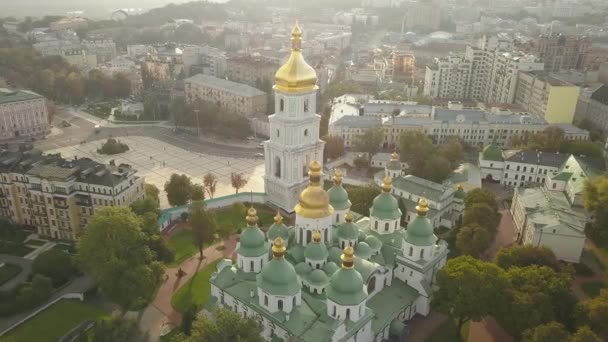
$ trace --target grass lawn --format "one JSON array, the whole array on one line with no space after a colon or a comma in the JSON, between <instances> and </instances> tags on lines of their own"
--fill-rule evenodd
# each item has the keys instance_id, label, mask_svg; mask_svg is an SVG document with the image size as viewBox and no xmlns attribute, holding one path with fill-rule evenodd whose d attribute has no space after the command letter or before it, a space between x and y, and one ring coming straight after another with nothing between
<instances>
[{"instance_id":1,"label":"grass lawn","mask_svg":"<svg viewBox=\"0 0 608 342\"><path fill-rule=\"evenodd\" d=\"M175 251L174 261L167 266L174 267L180 265L184 261L193 255L199 252L198 248L195 244L192 234L190 230L184 227L180 230L174 233L169 240L169 244ZM204 244L204 249L210 244L206 243L208 244Z\"/></svg>"},{"instance_id":2,"label":"grass lawn","mask_svg":"<svg viewBox=\"0 0 608 342\"><path fill-rule=\"evenodd\" d=\"M0 254L6 254L18 256L24 256L31 252L33 249L17 243L5 241L0 241Z\"/></svg>"},{"instance_id":3,"label":"grass lawn","mask_svg":"<svg viewBox=\"0 0 608 342\"><path fill-rule=\"evenodd\" d=\"M601 289L606 288L608 288L608 284L602 281L590 281L592 282L587 282L582 284L581 286L584 292L590 297L594 297L598 295L599 295Z\"/></svg>"},{"instance_id":4,"label":"grass lawn","mask_svg":"<svg viewBox=\"0 0 608 342\"><path fill-rule=\"evenodd\" d=\"M69 254L76 254L76 249L74 245L72 244L68 245L61 243L57 243L56 245L51 248L51 249L55 249L63 251Z\"/></svg>"},{"instance_id":5,"label":"grass lawn","mask_svg":"<svg viewBox=\"0 0 608 342\"><path fill-rule=\"evenodd\" d=\"M211 286L210 288L209 278L214 271L219 260L216 260L203 268L198 272L175 293L172 298L171 301L172 306L179 312L184 312L191 304L195 304L200 308L206 303L210 294Z\"/></svg>"},{"instance_id":6,"label":"grass lawn","mask_svg":"<svg viewBox=\"0 0 608 342\"><path fill-rule=\"evenodd\" d=\"M40 246L44 245L47 241L34 239L30 239L25 242L25 244L35 246Z\"/></svg>"},{"instance_id":7,"label":"grass lawn","mask_svg":"<svg viewBox=\"0 0 608 342\"><path fill-rule=\"evenodd\" d=\"M242 217L235 216L232 212L231 208L229 207L227 208L223 208L214 212L218 226L226 224L234 227L235 231L240 228L244 228L246 226L245 215ZM274 217L276 214L276 212L270 210L267 206L258 204L253 204L257 211L258 221L258 225L261 227L268 227L274 223ZM249 207L247 204L246 206L248 209Z\"/></svg>"},{"instance_id":8,"label":"grass lawn","mask_svg":"<svg viewBox=\"0 0 608 342\"><path fill-rule=\"evenodd\" d=\"M457 336L457 328L455 320L451 319L448 319L428 338L424 342L462 342L467 341L469 332L469 328L470 320L464 323L460 332L460 336Z\"/></svg>"},{"instance_id":9,"label":"grass lawn","mask_svg":"<svg viewBox=\"0 0 608 342\"><path fill-rule=\"evenodd\" d=\"M10 263L5 263L4 267L0 267L0 285L1 285L10 280L17 275L22 271L22 268L18 265Z\"/></svg>"},{"instance_id":10,"label":"grass lawn","mask_svg":"<svg viewBox=\"0 0 608 342\"><path fill-rule=\"evenodd\" d=\"M28 321L19 326L8 334L8 337L12 337L17 341L56 342L64 335L73 328L85 320L95 320L105 315L105 312L93 306L77 300L61 300Z\"/></svg>"}]
</instances>

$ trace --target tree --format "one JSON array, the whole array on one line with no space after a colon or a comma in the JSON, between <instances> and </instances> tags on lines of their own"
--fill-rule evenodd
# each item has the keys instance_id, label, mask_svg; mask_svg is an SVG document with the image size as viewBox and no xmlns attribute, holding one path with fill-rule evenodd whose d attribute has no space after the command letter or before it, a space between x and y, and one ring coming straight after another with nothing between
<instances>
[{"instance_id":1,"label":"tree","mask_svg":"<svg viewBox=\"0 0 608 342\"><path fill-rule=\"evenodd\" d=\"M137 321L134 319L116 315L112 317L105 317L97 320L92 330L92 342L121 342L142 341L142 334L139 329Z\"/></svg>"},{"instance_id":2,"label":"tree","mask_svg":"<svg viewBox=\"0 0 608 342\"><path fill-rule=\"evenodd\" d=\"M231 173L231 184L237 194L238 194L239 190L244 187L247 183L248 179L243 176L243 174L239 173L233 173L235 172Z\"/></svg>"},{"instance_id":3,"label":"tree","mask_svg":"<svg viewBox=\"0 0 608 342\"><path fill-rule=\"evenodd\" d=\"M425 179L438 183L442 182L449 177L453 169L452 168L448 159L441 155L434 154L427 157L427 160L423 168L423 174Z\"/></svg>"},{"instance_id":4,"label":"tree","mask_svg":"<svg viewBox=\"0 0 608 342\"><path fill-rule=\"evenodd\" d=\"M466 225L475 223L480 225L490 233L494 234L500 221L501 214L496 212L488 205L483 203L473 204L472 206L465 208L464 215L463 224Z\"/></svg>"},{"instance_id":5,"label":"tree","mask_svg":"<svg viewBox=\"0 0 608 342\"><path fill-rule=\"evenodd\" d=\"M487 189L483 188L476 188L466 193L465 201L465 207L470 207L474 204L478 203L482 203L487 205L491 207L495 212L498 212L498 204L495 196L492 192Z\"/></svg>"},{"instance_id":6,"label":"tree","mask_svg":"<svg viewBox=\"0 0 608 342\"><path fill-rule=\"evenodd\" d=\"M586 209L592 213L593 219L591 226L590 233L591 237L598 243L603 244L608 243L608 175L603 175L591 180L587 180L584 185L583 196L583 202Z\"/></svg>"},{"instance_id":7,"label":"tree","mask_svg":"<svg viewBox=\"0 0 608 342\"><path fill-rule=\"evenodd\" d=\"M154 199L157 202L159 202L159 197L160 191L154 184L146 183L145 183L144 187L145 197Z\"/></svg>"},{"instance_id":8,"label":"tree","mask_svg":"<svg viewBox=\"0 0 608 342\"><path fill-rule=\"evenodd\" d=\"M557 272L561 271L561 266L552 250L544 246L522 245L515 245L506 248L502 248L497 254L495 258L495 263L500 267L506 270L510 269L512 267L525 267L533 265L542 266L546 266Z\"/></svg>"},{"instance_id":9,"label":"tree","mask_svg":"<svg viewBox=\"0 0 608 342\"><path fill-rule=\"evenodd\" d=\"M491 239L492 235L485 229L478 224L474 223L470 223L459 228L456 238L456 246L462 254L469 255L478 258L490 245L492 241Z\"/></svg>"},{"instance_id":10,"label":"tree","mask_svg":"<svg viewBox=\"0 0 608 342\"><path fill-rule=\"evenodd\" d=\"M201 201L205 199L205 190L202 185L197 184L193 184L191 190L191 200L194 201Z\"/></svg>"},{"instance_id":11,"label":"tree","mask_svg":"<svg viewBox=\"0 0 608 342\"><path fill-rule=\"evenodd\" d=\"M155 235L159 234L159 231L158 216L157 212L152 211L150 212L146 212L141 215L142 223L142 231L148 235Z\"/></svg>"},{"instance_id":12,"label":"tree","mask_svg":"<svg viewBox=\"0 0 608 342\"><path fill-rule=\"evenodd\" d=\"M130 206L133 212L138 215L143 215L147 213L153 213L157 214L159 211L159 202L153 198L145 197L145 198L134 201Z\"/></svg>"},{"instance_id":13,"label":"tree","mask_svg":"<svg viewBox=\"0 0 608 342\"><path fill-rule=\"evenodd\" d=\"M330 135L322 138L327 143L325 144L324 157L326 158L333 159L338 158L344 155L344 140L341 138L343 137Z\"/></svg>"},{"instance_id":14,"label":"tree","mask_svg":"<svg viewBox=\"0 0 608 342\"><path fill-rule=\"evenodd\" d=\"M240 341L255 342L263 342L264 340L261 336L262 331L260 325L255 321L251 319L242 317L238 314L226 309L216 309L212 315L201 315L193 324L190 337L182 333L176 336L173 340L175 342L194 342L203 341L226 342Z\"/></svg>"},{"instance_id":15,"label":"tree","mask_svg":"<svg viewBox=\"0 0 608 342\"><path fill-rule=\"evenodd\" d=\"M140 228L141 221L129 208L116 206L100 209L91 217L78 245L77 260L98 284L101 291L125 310L135 308L144 304L150 300L155 291L163 272L162 265L154 260L152 252L145 242L145 237Z\"/></svg>"},{"instance_id":16,"label":"tree","mask_svg":"<svg viewBox=\"0 0 608 342\"><path fill-rule=\"evenodd\" d=\"M582 326L577 330L570 340L570 342L601 342L601 339L587 326Z\"/></svg>"},{"instance_id":17,"label":"tree","mask_svg":"<svg viewBox=\"0 0 608 342\"><path fill-rule=\"evenodd\" d=\"M566 330L562 324L553 321L548 323L537 326L531 329L526 330L523 335L523 342L546 342L567 341L569 338L569 334Z\"/></svg>"},{"instance_id":18,"label":"tree","mask_svg":"<svg viewBox=\"0 0 608 342\"><path fill-rule=\"evenodd\" d=\"M217 224L213 213L206 210L204 203L200 202L193 202L191 206L190 217L190 222L195 242L199 250L201 261L203 258L203 248L205 242L210 243L213 239L214 235L217 230Z\"/></svg>"},{"instance_id":19,"label":"tree","mask_svg":"<svg viewBox=\"0 0 608 342\"><path fill-rule=\"evenodd\" d=\"M368 164L371 164L371 160L376 153L380 150L381 145L384 138L384 131L380 126L375 128L369 128L365 130L363 134L357 135L354 140L353 149L354 151L367 153Z\"/></svg>"},{"instance_id":20,"label":"tree","mask_svg":"<svg viewBox=\"0 0 608 342\"><path fill-rule=\"evenodd\" d=\"M583 301L578 304L585 320L593 330L602 335L608 334L608 318L608 289L605 288L601 290L598 296Z\"/></svg>"},{"instance_id":21,"label":"tree","mask_svg":"<svg viewBox=\"0 0 608 342\"><path fill-rule=\"evenodd\" d=\"M113 97L124 98L131 96L131 82L125 74L121 73L116 73L113 77L112 83L113 87Z\"/></svg>"},{"instance_id":22,"label":"tree","mask_svg":"<svg viewBox=\"0 0 608 342\"><path fill-rule=\"evenodd\" d=\"M188 105L184 97L179 96L171 99L169 106L169 111L173 116L173 118L176 129L178 128L179 124L184 124L185 118L189 110ZM154 119L156 119L156 115L154 115Z\"/></svg>"},{"instance_id":23,"label":"tree","mask_svg":"<svg viewBox=\"0 0 608 342\"><path fill-rule=\"evenodd\" d=\"M582 140L564 140L560 146L560 153L568 154L572 154L578 156L582 155L599 160L603 160L603 150L601 144L595 142Z\"/></svg>"},{"instance_id":24,"label":"tree","mask_svg":"<svg viewBox=\"0 0 608 342\"><path fill-rule=\"evenodd\" d=\"M362 215L369 216L369 210L373 203L373 201L381 192L380 188L374 184L370 184L365 186L350 186L347 188L347 192L352 203L351 210Z\"/></svg>"},{"instance_id":25,"label":"tree","mask_svg":"<svg viewBox=\"0 0 608 342\"><path fill-rule=\"evenodd\" d=\"M411 174L421 177L423 177L425 165L429 156L433 155L435 148L431 139L427 135L422 132L416 131L407 131L400 134L399 148L401 160L407 163Z\"/></svg>"},{"instance_id":26,"label":"tree","mask_svg":"<svg viewBox=\"0 0 608 342\"><path fill-rule=\"evenodd\" d=\"M204 176L203 180L203 184L205 189L209 195L210 198L213 198L216 191L217 183L218 183L217 178L214 174L210 173L208 173Z\"/></svg>"},{"instance_id":27,"label":"tree","mask_svg":"<svg viewBox=\"0 0 608 342\"><path fill-rule=\"evenodd\" d=\"M450 163L450 169L452 170L457 168L464 159L464 149L463 145L461 141L458 137L452 137L448 139L447 143L442 145L439 149L441 155L447 159Z\"/></svg>"},{"instance_id":28,"label":"tree","mask_svg":"<svg viewBox=\"0 0 608 342\"><path fill-rule=\"evenodd\" d=\"M52 281L54 286L57 287L67 282L77 271L75 267L73 266L71 258L66 252L56 249L52 249L42 253L36 258L32 264L32 272L43 275L50 278Z\"/></svg>"},{"instance_id":29,"label":"tree","mask_svg":"<svg viewBox=\"0 0 608 342\"><path fill-rule=\"evenodd\" d=\"M175 206L185 205L191 198L192 183L190 178L184 174L180 175L176 174L172 174L169 181L165 183L164 189L167 194L168 201L170 205Z\"/></svg>"},{"instance_id":30,"label":"tree","mask_svg":"<svg viewBox=\"0 0 608 342\"><path fill-rule=\"evenodd\" d=\"M494 306L504 291L505 287L504 271L494 264L481 261L469 256L461 256L450 260L437 274L437 282L438 288L434 293L431 305L434 309L445 314L458 319L458 327L456 331L460 332L463 324L469 320L478 321L491 313Z\"/></svg>"}]
</instances>

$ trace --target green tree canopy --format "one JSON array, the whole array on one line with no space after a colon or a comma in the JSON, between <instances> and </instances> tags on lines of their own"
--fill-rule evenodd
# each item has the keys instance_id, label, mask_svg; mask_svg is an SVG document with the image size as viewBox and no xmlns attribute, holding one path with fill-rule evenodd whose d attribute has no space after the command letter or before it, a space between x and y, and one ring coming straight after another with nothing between
<instances>
[{"instance_id":1,"label":"green tree canopy","mask_svg":"<svg viewBox=\"0 0 608 342\"><path fill-rule=\"evenodd\" d=\"M590 233L592 237L597 243L604 244L608 243L608 175L603 175L591 180L587 180L585 183L583 193L583 200L585 208L592 213L593 219Z\"/></svg>"},{"instance_id":2,"label":"green tree canopy","mask_svg":"<svg viewBox=\"0 0 608 342\"><path fill-rule=\"evenodd\" d=\"M601 342L601 339L587 326L583 326L579 328L578 328L574 335L572 337L570 341L571 342Z\"/></svg>"},{"instance_id":3,"label":"green tree canopy","mask_svg":"<svg viewBox=\"0 0 608 342\"><path fill-rule=\"evenodd\" d=\"M592 329L598 333L604 335L608 334L608 313L608 289L602 289L598 296L583 301L579 303L580 310L583 314L584 321L589 324Z\"/></svg>"},{"instance_id":4,"label":"green tree canopy","mask_svg":"<svg viewBox=\"0 0 608 342\"><path fill-rule=\"evenodd\" d=\"M38 273L50 278L56 287L61 285L68 281L77 271L72 262L71 256L61 250L55 249L51 249L40 254L34 261L32 265L32 269L34 273Z\"/></svg>"},{"instance_id":5,"label":"green tree canopy","mask_svg":"<svg viewBox=\"0 0 608 342\"><path fill-rule=\"evenodd\" d=\"M491 207L484 203L477 203L465 208L464 215L463 224L466 225L476 223L480 225L489 232L493 234L497 229L497 227L500 221L501 215L492 209Z\"/></svg>"},{"instance_id":6,"label":"green tree canopy","mask_svg":"<svg viewBox=\"0 0 608 342\"><path fill-rule=\"evenodd\" d=\"M149 197L145 197L145 198L137 200L131 203L130 207L135 214L139 215L143 215L147 213L153 213L158 215L159 211L159 203L156 199Z\"/></svg>"},{"instance_id":7,"label":"green tree canopy","mask_svg":"<svg viewBox=\"0 0 608 342\"><path fill-rule=\"evenodd\" d=\"M203 186L199 184L193 184L191 190L191 200L194 201L201 201L205 199L205 190Z\"/></svg>"},{"instance_id":8,"label":"green tree canopy","mask_svg":"<svg viewBox=\"0 0 608 342\"><path fill-rule=\"evenodd\" d=\"M456 238L456 246L462 254L469 255L477 258L490 246L492 235L487 230L476 223L470 223L459 228Z\"/></svg>"},{"instance_id":9,"label":"green tree canopy","mask_svg":"<svg viewBox=\"0 0 608 342\"><path fill-rule=\"evenodd\" d=\"M552 250L544 246L522 245L515 245L499 250L495 258L495 261L498 266L506 270L510 269L512 267L523 267L535 265L540 266L546 266L557 272L561 271L561 266Z\"/></svg>"},{"instance_id":10,"label":"green tree canopy","mask_svg":"<svg viewBox=\"0 0 608 342\"><path fill-rule=\"evenodd\" d=\"M216 309L213 313L213 319L206 315L200 315L198 319L194 322L191 331L191 335L187 336L182 333L175 337L172 342L197 342L202 341L225 342L233 342L237 341L248 342L263 342L264 340L261 336L261 328L257 322L251 319L243 318L238 314L226 309Z\"/></svg>"},{"instance_id":11,"label":"green tree canopy","mask_svg":"<svg viewBox=\"0 0 608 342\"><path fill-rule=\"evenodd\" d=\"M172 174L169 181L165 183L164 189L167 194L168 201L170 205L174 206L178 206L186 204L191 198L192 185L191 180L188 176L184 174L180 175L176 174Z\"/></svg>"},{"instance_id":12,"label":"green tree canopy","mask_svg":"<svg viewBox=\"0 0 608 342\"><path fill-rule=\"evenodd\" d=\"M146 182L144 186L145 196L147 198L151 198L159 202L159 198L160 190L153 184L147 183Z\"/></svg>"},{"instance_id":13,"label":"green tree canopy","mask_svg":"<svg viewBox=\"0 0 608 342\"><path fill-rule=\"evenodd\" d=\"M449 177L453 170L448 159L442 155L436 154L428 156L423 169L423 174L425 179L438 183L442 182Z\"/></svg>"},{"instance_id":14,"label":"green tree canopy","mask_svg":"<svg viewBox=\"0 0 608 342\"><path fill-rule=\"evenodd\" d=\"M567 341L569 338L569 334L562 324L553 321L545 324L540 325L530 329L526 330L523 335L523 342L546 342Z\"/></svg>"},{"instance_id":15,"label":"green tree canopy","mask_svg":"<svg viewBox=\"0 0 608 342\"><path fill-rule=\"evenodd\" d=\"M465 200L465 207L469 207L477 203L482 203L487 205L491 207L494 211L498 212L498 206L495 195L487 189L483 188L476 188L468 192L467 192Z\"/></svg>"},{"instance_id":16,"label":"green tree canopy","mask_svg":"<svg viewBox=\"0 0 608 342\"><path fill-rule=\"evenodd\" d=\"M118 315L112 317L102 318L97 320L91 332L92 338L92 342L134 342L143 341L143 335L139 329L137 321L133 319Z\"/></svg>"},{"instance_id":17,"label":"green tree canopy","mask_svg":"<svg viewBox=\"0 0 608 342\"><path fill-rule=\"evenodd\" d=\"M368 159L368 163L371 163L371 160L376 153L380 150L382 142L384 138L384 131L380 126L375 128L369 128L365 130L363 134L357 135L354 140L353 149L354 151L367 153Z\"/></svg>"},{"instance_id":18,"label":"green tree canopy","mask_svg":"<svg viewBox=\"0 0 608 342\"><path fill-rule=\"evenodd\" d=\"M347 188L347 192L352 203L351 210L362 215L369 216L369 210L372 205L373 201L381 192L380 188L376 184L372 184L365 186L350 186Z\"/></svg>"},{"instance_id":19,"label":"green tree canopy","mask_svg":"<svg viewBox=\"0 0 608 342\"><path fill-rule=\"evenodd\" d=\"M344 155L344 142L341 136L337 136L329 135L322 138L325 142L324 153L325 158L333 159L338 158Z\"/></svg>"},{"instance_id":20,"label":"green tree canopy","mask_svg":"<svg viewBox=\"0 0 608 342\"><path fill-rule=\"evenodd\" d=\"M97 211L90 219L86 229L78 244L77 259L98 284L100 288L110 299L118 304L124 309L130 309L141 305L150 300L162 275L163 270L161 265L153 260L153 254L146 244L145 237L140 228L141 220L126 207L107 207Z\"/></svg>"},{"instance_id":21,"label":"green tree canopy","mask_svg":"<svg viewBox=\"0 0 608 342\"><path fill-rule=\"evenodd\" d=\"M199 249L200 257L202 260L203 256L203 249L204 243L209 243L213 241L215 233L217 232L217 223L213 214L213 213L206 210L204 203L200 202L193 202L190 209L190 222L195 242Z\"/></svg>"}]
</instances>

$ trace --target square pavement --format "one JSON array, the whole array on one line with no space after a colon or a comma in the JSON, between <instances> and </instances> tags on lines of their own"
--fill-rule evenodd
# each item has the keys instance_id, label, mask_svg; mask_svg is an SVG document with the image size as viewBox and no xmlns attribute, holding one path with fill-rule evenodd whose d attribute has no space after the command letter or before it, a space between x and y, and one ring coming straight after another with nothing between
<instances>
[{"instance_id":1,"label":"square pavement","mask_svg":"<svg viewBox=\"0 0 608 342\"><path fill-rule=\"evenodd\" d=\"M105 164L114 159L117 164L124 163L130 165L138 171L138 175L145 178L146 183L155 184L161 191L160 197L162 209L169 206L163 190L165 183L173 173L185 174L192 178L193 183L202 184L204 174L211 173L217 177L218 181L215 197L233 194L235 190L231 187L230 176L231 172L242 173L249 182L240 192L264 192L264 160L257 158L238 158L209 155L186 150L150 137L136 136L131 136L117 139L129 146L130 150L124 153L111 156L98 154L96 151L106 139L97 140L78 145L74 145L46 151L48 153L60 153L65 158L69 159L75 156L79 158L87 157Z\"/></svg>"}]
</instances>

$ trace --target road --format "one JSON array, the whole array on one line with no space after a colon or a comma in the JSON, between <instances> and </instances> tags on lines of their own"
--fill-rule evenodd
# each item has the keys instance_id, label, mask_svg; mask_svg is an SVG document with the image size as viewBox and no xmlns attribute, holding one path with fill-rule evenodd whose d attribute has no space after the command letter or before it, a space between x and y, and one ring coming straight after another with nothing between
<instances>
[{"instance_id":1,"label":"road","mask_svg":"<svg viewBox=\"0 0 608 342\"><path fill-rule=\"evenodd\" d=\"M240 142L236 141L222 142L217 137L203 136L199 139L195 136L185 133L176 134L171 126L160 124L143 125L139 124L127 125L115 125L103 120L67 107L59 107L53 121L54 132L44 140L35 141L35 148L45 151L78 144L83 141L88 141L104 139L111 137L136 136L144 136L151 137L184 149L194 152L213 155L251 158L255 153L259 153L262 151L255 145L260 142ZM59 126L63 119L70 122L73 126L64 128ZM95 127L98 123L101 127L99 133L95 133Z\"/></svg>"},{"instance_id":2,"label":"road","mask_svg":"<svg viewBox=\"0 0 608 342\"><path fill-rule=\"evenodd\" d=\"M15 256L12 255L0 254L0 262L10 263L18 265L23 269L17 276L0 286L0 291L5 291L11 289L17 285L23 283L27 278L31 271L32 260L30 260Z\"/></svg>"}]
</instances>

